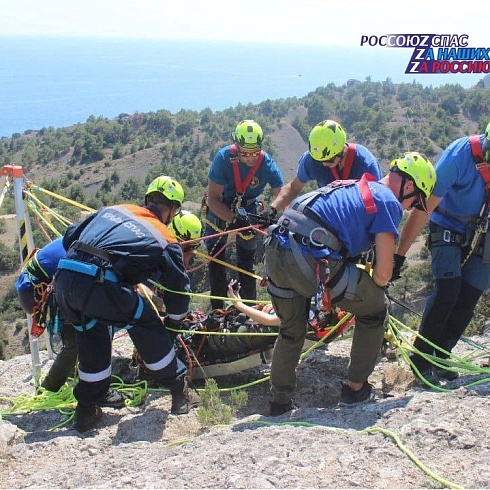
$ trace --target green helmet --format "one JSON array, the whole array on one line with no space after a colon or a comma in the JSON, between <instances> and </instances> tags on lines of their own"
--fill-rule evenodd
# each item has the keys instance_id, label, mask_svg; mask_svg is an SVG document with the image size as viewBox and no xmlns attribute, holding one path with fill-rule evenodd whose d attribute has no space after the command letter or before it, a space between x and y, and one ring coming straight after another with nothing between
<instances>
[{"instance_id":1,"label":"green helmet","mask_svg":"<svg viewBox=\"0 0 490 490\"><path fill-rule=\"evenodd\" d=\"M347 138L344 130L340 124L332 120L325 120L315 126L311 131L309 137L309 153L314 160L321 161L330 160L343 151Z\"/></svg>"},{"instance_id":2,"label":"green helmet","mask_svg":"<svg viewBox=\"0 0 490 490\"><path fill-rule=\"evenodd\" d=\"M239 123L232 134L233 141L241 148L245 150L252 151L260 150L261 148L264 137L262 128L258 123L252 120L244 120Z\"/></svg>"},{"instance_id":3,"label":"green helmet","mask_svg":"<svg viewBox=\"0 0 490 490\"><path fill-rule=\"evenodd\" d=\"M188 211L180 211L173 219L169 227L179 242L201 238L202 234L202 224L198 217L194 214Z\"/></svg>"},{"instance_id":4,"label":"green helmet","mask_svg":"<svg viewBox=\"0 0 490 490\"><path fill-rule=\"evenodd\" d=\"M162 195L171 201L176 201L182 206L184 199L184 192L182 186L176 180L171 177L167 176L159 176L152 181L149 185L146 192L145 197L152 193L158 193Z\"/></svg>"},{"instance_id":5,"label":"green helmet","mask_svg":"<svg viewBox=\"0 0 490 490\"><path fill-rule=\"evenodd\" d=\"M413 180L416 187L423 195L426 198L430 197L434 189L436 182L436 173L432 164L426 156L418 152L407 152L403 157L393 160L390 164L391 170L400 171L408 175Z\"/></svg>"}]
</instances>

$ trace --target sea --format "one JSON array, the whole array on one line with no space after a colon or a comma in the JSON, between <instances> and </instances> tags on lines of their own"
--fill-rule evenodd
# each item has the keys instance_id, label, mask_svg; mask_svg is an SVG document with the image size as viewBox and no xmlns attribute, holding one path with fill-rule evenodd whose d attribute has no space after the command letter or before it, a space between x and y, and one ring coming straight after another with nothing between
<instances>
[{"instance_id":1,"label":"sea","mask_svg":"<svg viewBox=\"0 0 490 490\"><path fill-rule=\"evenodd\" d=\"M318 88L332 83L341 86L351 80L391 81L395 83L418 83L433 87L449 84L458 84L466 88L473 86L484 76L476 74L404 74L412 53L410 49L394 49L375 47L350 47L291 44L269 44L215 41L88 38L0 37L0 137L10 137L14 134L49 127L63 127L86 121L89 116L113 118L123 113L152 112L163 109L176 113L183 109L200 111L206 108L217 111L236 106L289 97L302 97Z\"/></svg>"}]
</instances>

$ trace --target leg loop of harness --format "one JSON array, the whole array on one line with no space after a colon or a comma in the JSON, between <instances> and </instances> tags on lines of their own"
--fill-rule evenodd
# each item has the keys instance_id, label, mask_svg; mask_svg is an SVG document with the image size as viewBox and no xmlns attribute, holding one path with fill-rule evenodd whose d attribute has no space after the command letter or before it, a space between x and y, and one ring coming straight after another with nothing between
<instances>
[{"instance_id":1,"label":"leg loop of harness","mask_svg":"<svg viewBox=\"0 0 490 490\"><path fill-rule=\"evenodd\" d=\"M359 270L353 263L345 262L339 271L329 283L330 295L332 299L332 304L342 299L346 299L350 300L354 299L358 281L359 279Z\"/></svg>"},{"instance_id":2,"label":"leg loop of harness","mask_svg":"<svg viewBox=\"0 0 490 490\"><path fill-rule=\"evenodd\" d=\"M281 288L275 285L269 277L268 280L267 285L267 289L270 294L277 297L286 299L290 299L301 295L293 289Z\"/></svg>"}]
</instances>

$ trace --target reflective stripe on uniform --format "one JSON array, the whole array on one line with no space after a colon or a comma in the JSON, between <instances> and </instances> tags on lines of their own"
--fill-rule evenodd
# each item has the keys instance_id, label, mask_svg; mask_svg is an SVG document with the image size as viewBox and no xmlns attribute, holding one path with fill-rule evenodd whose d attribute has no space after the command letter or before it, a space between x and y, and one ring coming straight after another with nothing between
<instances>
[{"instance_id":1,"label":"reflective stripe on uniform","mask_svg":"<svg viewBox=\"0 0 490 490\"><path fill-rule=\"evenodd\" d=\"M157 371L163 369L169 365L173 360L175 357L175 352L176 351L172 350L160 360L155 363L149 363L145 362L145 365L149 370L153 371Z\"/></svg>"},{"instance_id":2,"label":"reflective stripe on uniform","mask_svg":"<svg viewBox=\"0 0 490 490\"><path fill-rule=\"evenodd\" d=\"M111 366L108 367L108 368L102 371L100 371L96 373L87 373L79 369L78 371L79 375L79 379L86 382L92 382L92 383L104 380L111 376Z\"/></svg>"}]
</instances>

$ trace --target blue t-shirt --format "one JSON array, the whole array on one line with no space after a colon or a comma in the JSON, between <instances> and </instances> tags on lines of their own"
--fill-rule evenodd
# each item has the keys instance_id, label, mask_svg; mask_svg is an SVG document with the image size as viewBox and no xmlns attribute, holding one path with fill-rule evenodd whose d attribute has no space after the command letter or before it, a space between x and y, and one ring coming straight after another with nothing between
<instances>
[{"instance_id":1,"label":"blue t-shirt","mask_svg":"<svg viewBox=\"0 0 490 490\"><path fill-rule=\"evenodd\" d=\"M336 180L331 169L322 165L322 163L313 159L308 151L300 157L297 173L297 178L304 184L311 180L317 180L318 187L322 187ZM368 149L360 144L356 144L356 153L353 162L350 174L345 178L350 179L360 179L364 173L369 173L378 180L382 178L382 173L378 161Z\"/></svg>"},{"instance_id":2,"label":"blue t-shirt","mask_svg":"<svg viewBox=\"0 0 490 490\"><path fill-rule=\"evenodd\" d=\"M64 257L66 253L66 251L62 243L63 237L61 237L44 246L44 247L36 252L36 259L46 276L52 279L57 269L60 259ZM18 278L15 285L17 291L27 290L25 289L33 288L33 284L39 284L39 279L28 272L24 269Z\"/></svg>"},{"instance_id":3,"label":"blue t-shirt","mask_svg":"<svg viewBox=\"0 0 490 490\"><path fill-rule=\"evenodd\" d=\"M279 168L273 159L269 154L264 152L264 158L259 168L255 174L251 182L245 191L243 197L244 202L256 199L262 194L267 184L273 189L284 186L284 181ZM232 202L236 195L235 181L232 164L230 160L230 151L231 145L230 145L219 150L215 156L207 177L217 184L224 186L223 195L223 201ZM239 167L242 183L244 183L251 168L240 162Z\"/></svg>"},{"instance_id":4,"label":"blue t-shirt","mask_svg":"<svg viewBox=\"0 0 490 490\"><path fill-rule=\"evenodd\" d=\"M308 206L326 226L344 245L350 257L354 257L370 249L374 242L376 233L390 232L398 239L398 227L402 218L403 210L401 205L391 190L383 184L374 181L368 183L377 211L371 214L367 214L358 184L350 185L337 189L317 198ZM305 245L300 244L305 255L309 253L317 258L327 256L331 253L328 249L318 250L313 248L307 249ZM289 240L283 235L276 234L281 245L289 248Z\"/></svg>"},{"instance_id":5,"label":"blue t-shirt","mask_svg":"<svg viewBox=\"0 0 490 490\"><path fill-rule=\"evenodd\" d=\"M451 214L463 217L477 217L480 213L485 197L485 184L475 164L469 141L469 137L465 136L452 142L444 151L439 158L435 166L437 180L433 195L437 197L442 197L439 207ZM453 216L444 215L436 209L431 214L430 220L434 223L461 233L465 233L466 222ZM480 137L480 143L483 143L484 136L483 133Z\"/></svg>"}]
</instances>

